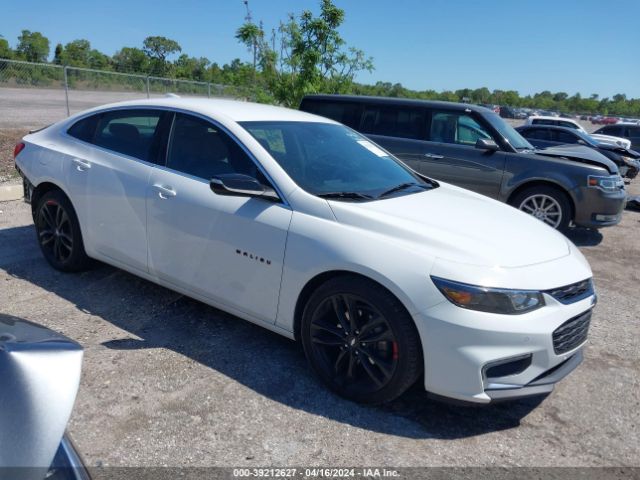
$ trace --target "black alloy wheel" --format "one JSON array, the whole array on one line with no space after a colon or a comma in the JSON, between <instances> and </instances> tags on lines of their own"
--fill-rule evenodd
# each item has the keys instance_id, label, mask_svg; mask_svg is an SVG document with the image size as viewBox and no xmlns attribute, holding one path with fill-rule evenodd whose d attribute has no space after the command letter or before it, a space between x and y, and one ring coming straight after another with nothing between
<instances>
[{"instance_id":1,"label":"black alloy wheel","mask_svg":"<svg viewBox=\"0 0 640 480\"><path fill-rule=\"evenodd\" d=\"M340 277L322 286L310 299L303 317L303 341L307 357L314 370L329 387L344 397L363 403L382 403L392 400L401 394L416 380L422 368L421 351L418 335L412 320L398 300L381 286L362 278Z\"/></svg>"},{"instance_id":2,"label":"black alloy wheel","mask_svg":"<svg viewBox=\"0 0 640 480\"><path fill-rule=\"evenodd\" d=\"M75 211L68 198L59 190L51 190L43 195L38 201L34 217L38 242L45 259L56 269L63 271L79 271L87 268L91 262L85 252L79 224Z\"/></svg>"},{"instance_id":3,"label":"black alloy wheel","mask_svg":"<svg viewBox=\"0 0 640 480\"><path fill-rule=\"evenodd\" d=\"M37 224L38 236L41 248L49 254L56 262L63 263L67 261L72 255L74 242L69 217L62 206L53 199L48 199L38 211L37 220Z\"/></svg>"}]
</instances>

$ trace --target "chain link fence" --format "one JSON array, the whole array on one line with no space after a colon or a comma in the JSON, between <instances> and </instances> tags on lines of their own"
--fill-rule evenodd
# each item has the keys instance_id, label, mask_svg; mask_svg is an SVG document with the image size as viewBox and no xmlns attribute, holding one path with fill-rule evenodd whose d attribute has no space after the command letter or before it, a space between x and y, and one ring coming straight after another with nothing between
<instances>
[{"instance_id":1,"label":"chain link fence","mask_svg":"<svg viewBox=\"0 0 640 480\"><path fill-rule=\"evenodd\" d=\"M255 97L250 90L239 87L179 79L149 76L83 68L0 59L0 128L28 128L41 127L83 110L111 102L163 96L169 93L187 96L235 98L249 100Z\"/></svg>"}]
</instances>

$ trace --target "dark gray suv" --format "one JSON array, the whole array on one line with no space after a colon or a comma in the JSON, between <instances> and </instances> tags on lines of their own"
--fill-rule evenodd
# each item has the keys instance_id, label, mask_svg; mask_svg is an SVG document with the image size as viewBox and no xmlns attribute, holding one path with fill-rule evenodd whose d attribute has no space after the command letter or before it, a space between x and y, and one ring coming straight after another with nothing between
<instances>
[{"instance_id":1,"label":"dark gray suv","mask_svg":"<svg viewBox=\"0 0 640 480\"><path fill-rule=\"evenodd\" d=\"M366 135L421 174L460 186L508 203L533 215L553 227L562 230L573 224L585 227L596 228L618 224L626 199L624 184L614 163L594 150L581 146L561 146L540 152L494 112L482 107L465 104L392 98L334 95L309 95L303 99L299 109L336 120Z\"/></svg>"}]
</instances>

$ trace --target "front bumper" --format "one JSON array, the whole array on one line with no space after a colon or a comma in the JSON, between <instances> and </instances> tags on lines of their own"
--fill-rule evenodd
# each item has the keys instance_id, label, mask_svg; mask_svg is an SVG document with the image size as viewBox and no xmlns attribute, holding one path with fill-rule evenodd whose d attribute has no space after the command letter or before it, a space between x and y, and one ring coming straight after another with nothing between
<instances>
[{"instance_id":1,"label":"front bumper","mask_svg":"<svg viewBox=\"0 0 640 480\"><path fill-rule=\"evenodd\" d=\"M595 303L595 295L570 304L562 304L545 293L546 306L524 315L497 315L459 308L446 300L425 311L413 316L422 340L424 356L424 387L430 394L467 403L486 404L493 402L551 393L555 384L576 368L582 360L583 339L567 350L557 353L554 344L553 334L570 319L587 316ZM516 364L522 358L527 359L522 368L488 377L489 367L502 364Z\"/></svg>"},{"instance_id":2,"label":"front bumper","mask_svg":"<svg viewBox=\"0 0 640 480\"><path fill-rule=\"evenodd\" d=\"M623 209L625 208L627 195L624 187L614 192L607 192L598 188L588 187L581 187L574 190L573 194L575 205L575 212L574 223L579 226L589 228L597 228L616 225L621 221Z\"/></svg>"},{"instance_id":3,"label":"front bumper","mask_svg":"<svg viewBox=\"0 0 640 480\"><path fill-rule=\"evenodd\" d=\"M485 392L493 402L508 400L513 400L527 397L548 394L552 392L555 384L571 373L576 368L583 362L583 354L582 349L580 349L567 360L548 371L524 386L502 385L486 389Z\"/></svg>"}]
</instances>

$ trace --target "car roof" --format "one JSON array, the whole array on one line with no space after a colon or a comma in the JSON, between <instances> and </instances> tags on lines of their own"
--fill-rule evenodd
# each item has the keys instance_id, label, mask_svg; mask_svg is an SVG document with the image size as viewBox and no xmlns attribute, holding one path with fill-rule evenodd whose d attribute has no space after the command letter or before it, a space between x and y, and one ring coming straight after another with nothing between
<instances>
[{"instance_id":1,"label":"car roof","mask_svg":"<svg viewBox=\"0 0 640 480\"><path fill-rule=\"evenodd\" d=\"M306 95L303 99L328 101L327 100L346 102L351 102L375 104L384 104L423 107L437 107L449 109L464 110L472 110L480 113L493 112L486 108L478 105L463 103L440 101L403 98L370 96L350 95L343 95L314 94L310 95Z\"/></svg>"},{"instance_id":2,"label":"car roof","mask_svg":"<svg viewBox=\"0 0 640 480\"><path fill-rule=\"evenodd\" d=\"M91 111L101 111L118 108L147 108L152 107L181 109L213 117L223 116L235 122L256 121L298 121L330 123L338 123L329 119L304 112L287 108L250 102L236 100L216 98L186 97L173 97L168 97L134 100L114 103L100 106Z\"/></svg>"},{"instance_id":3,"label":"car roof","mask_svg":"<svg viewBox=\"0 0 640 480\"><path fill-rule=\"evenodd\" d=\"M546 129L559 130L571 132L576 133L584 133L580 131L573 128L562 126L555 125L535 124L527 124L516 127L516 129Z\"/></svg>"},{"instance_id":4,"label":"car roof","mask_svg":"<svg viewBox=\"0 0 640 480\"><path fill-rule=\"evenodd\" d=\"M574 119L562 117L546 116L532 116L528 118L531 120L535 120L539 119L542 120L563 121L571 122L572 123L577 124L577 123Z\"/></svg>"}]
</instances>

